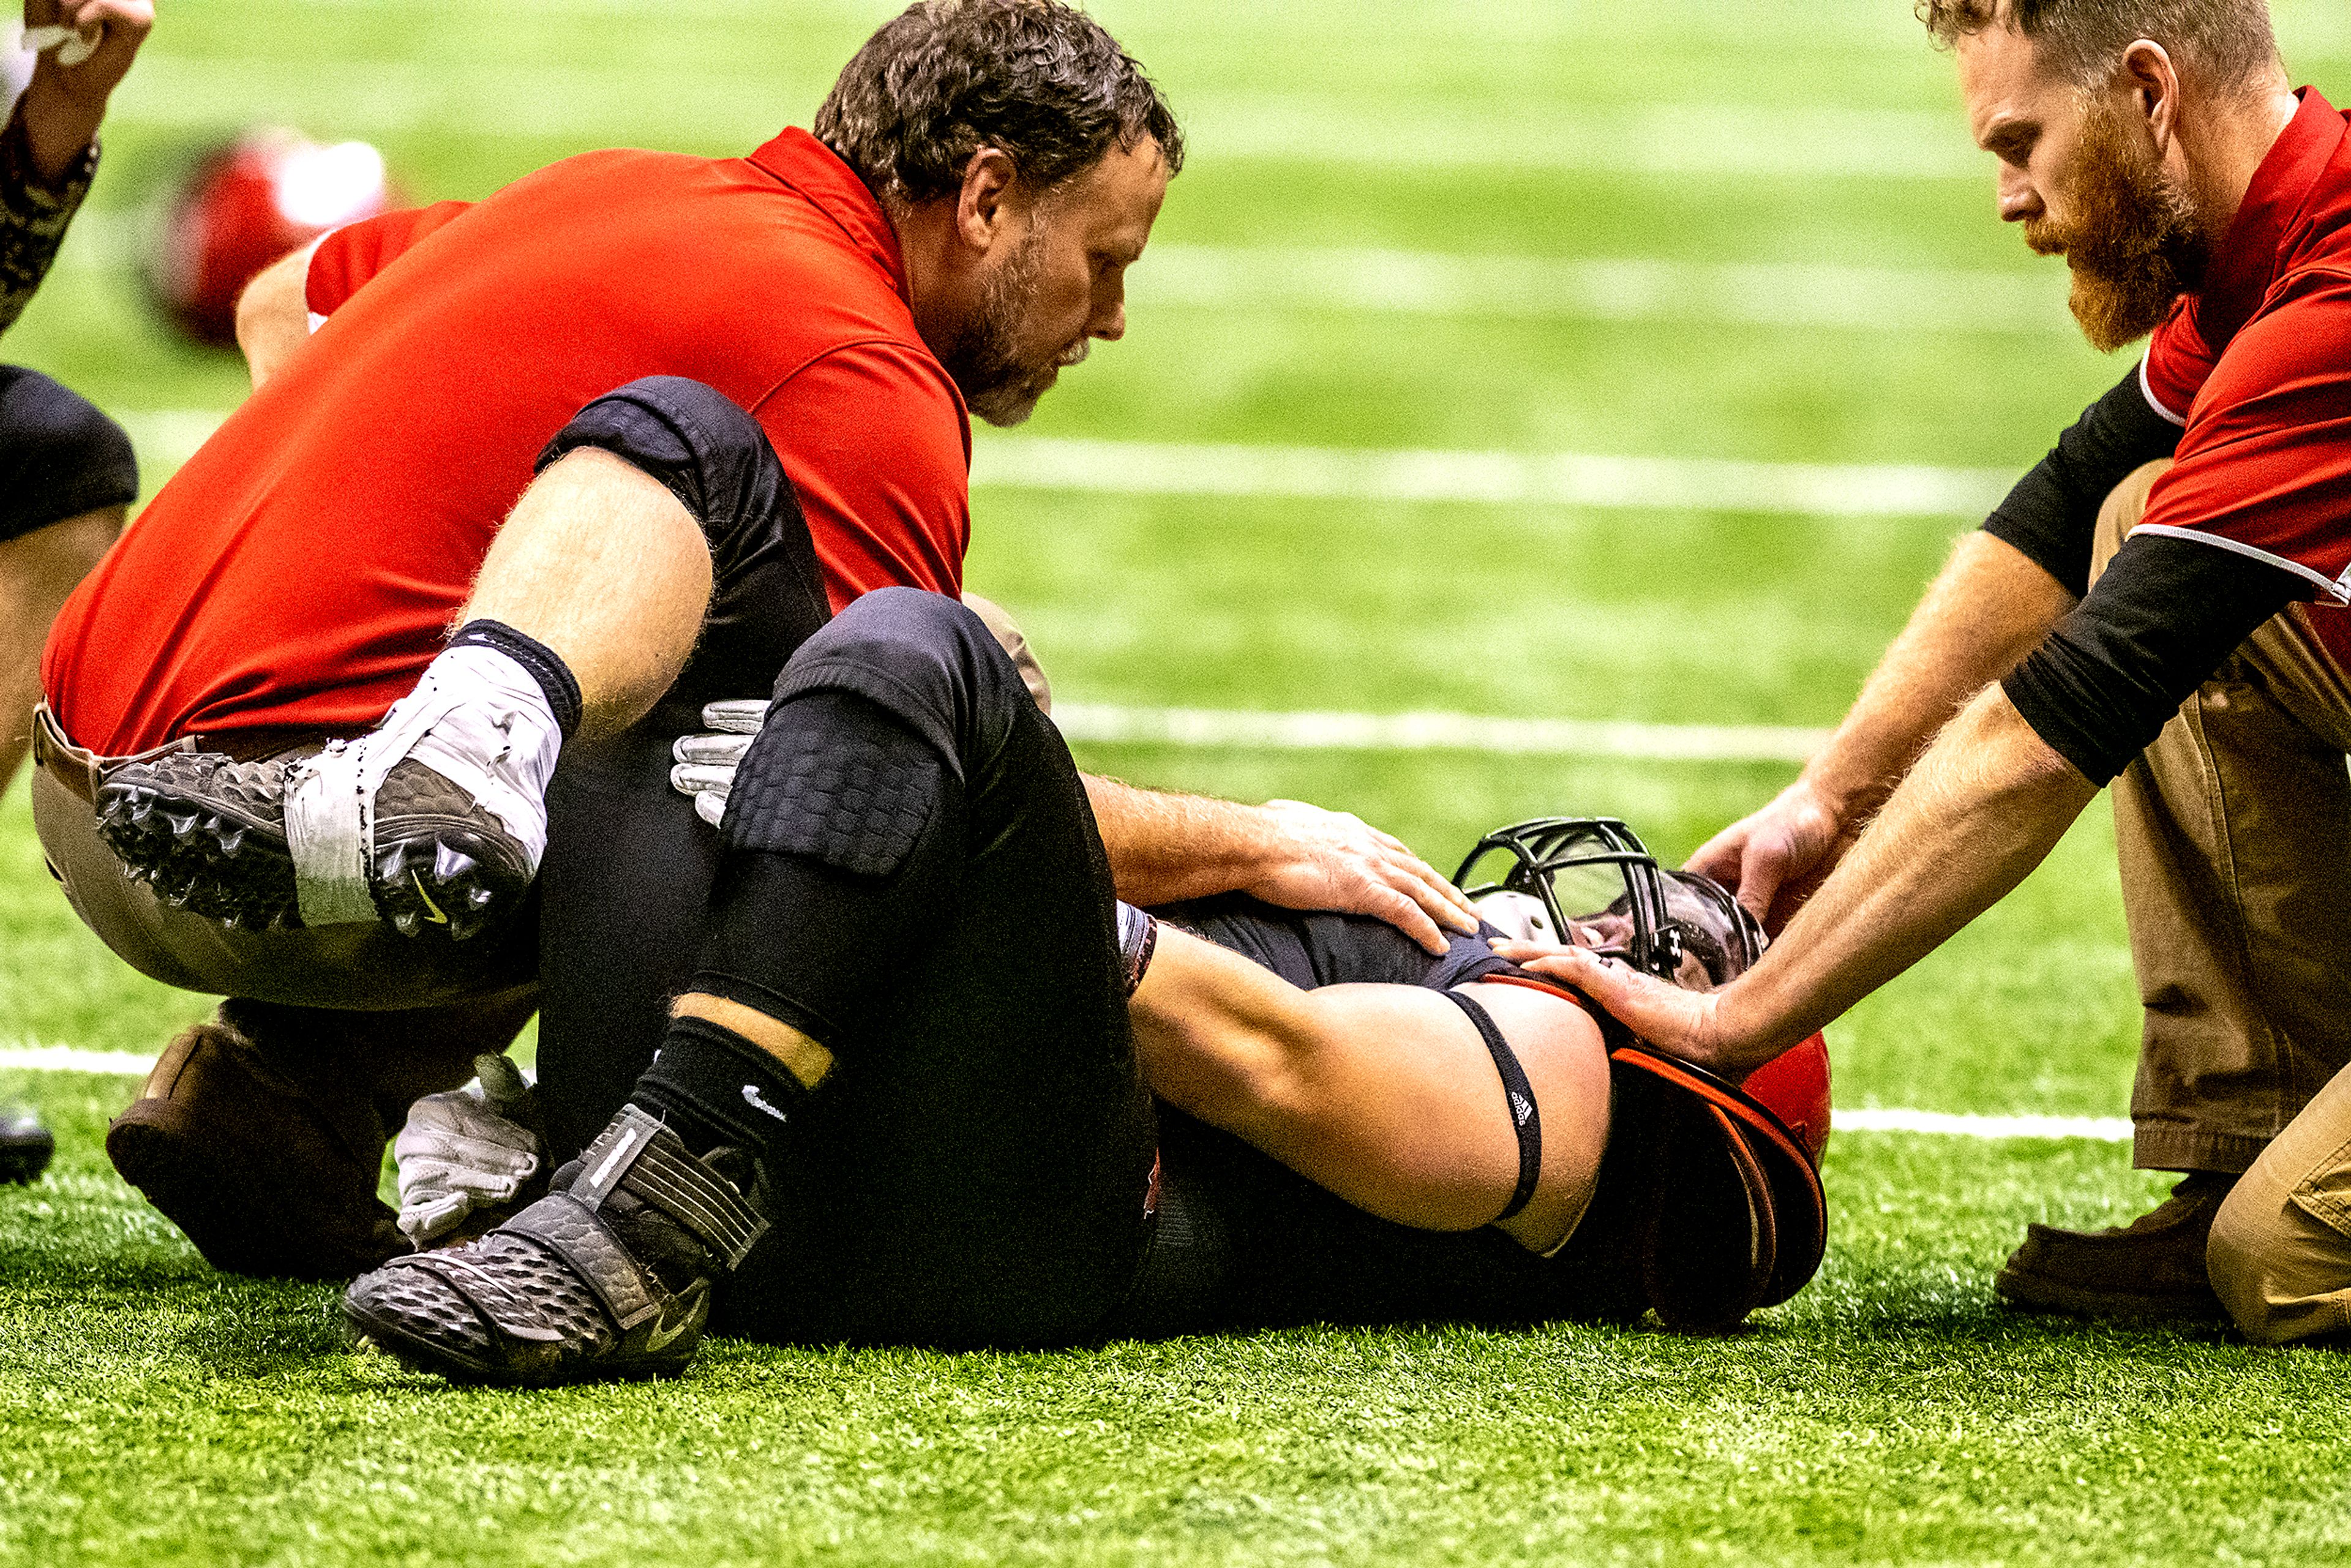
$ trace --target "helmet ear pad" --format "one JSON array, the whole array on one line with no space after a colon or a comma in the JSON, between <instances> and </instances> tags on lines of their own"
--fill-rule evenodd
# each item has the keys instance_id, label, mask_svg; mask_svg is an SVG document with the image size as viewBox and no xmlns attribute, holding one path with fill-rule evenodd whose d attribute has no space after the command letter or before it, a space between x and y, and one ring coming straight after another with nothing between
<instances>
[{"instance_id":1,"label":"helmet ear pad","mask_svg":"<svg viewBox=\"0 0 2351 1568\"><path fill-rule=\"evenodd\" d=\"M1701 874L1684 871L1665 871L1663 880L1668 918L1680 930L1684 952L1698 958L1710 982L1707 988L1719 988L1744 973L1761 956L1768 942L1753 916L1722 885Z\"/></svg>"}]
</instances>

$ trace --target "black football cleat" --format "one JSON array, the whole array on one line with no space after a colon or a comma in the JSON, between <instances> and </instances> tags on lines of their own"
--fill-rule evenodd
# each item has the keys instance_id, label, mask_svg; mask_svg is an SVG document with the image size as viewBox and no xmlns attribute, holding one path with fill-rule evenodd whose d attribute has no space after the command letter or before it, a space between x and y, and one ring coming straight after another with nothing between
<instances>
[{"instance_id":1,"label":"black football cleat","mask_svg":"<svg viewBox=\"0 0 2351 1568\"><path fill-rule=\"evenodd\" d=\"M99 788L95 802L99 833L132 878L150 882L159 900L235 928L257 931L301 925L285 822L287 764L280 758L247 763L216 753L178 752L118 767ZM370 891L379 915L404 936L462 941L492 928L521 904L533 877L527 852L498 819L438 772L412 758L394 764L376 795Z\"/></svg>"},{"instance_id":2,"label":"black football cleat","mask_svg":"<svg viewBox=\"0 0 2351 1568\"><path fill-rule=\"evenodd\" d=\"M707 1324L713 1295L768 1227L718 1166L735 1162L734 1150L697 1159L664 1124L631 1104L580 1157L558 1172L553 1191L478 1239L456 1248L398 1258L353 1281L343 1297L346 1318L362 1340L417 1370L438 1372L455 1381L535 1386L677 1374L689 1363Z\"/></svg>"},{"instance_id":3,"label":"black football cleat","mask_svg":"<svg viewBox=\"0 0 2351 1568\"><path fill-rule=\"evenodd\" d=\"M0 1107L0 1182L24 1184L37 1180L48 1165L55 1152L55 1137L31 1109L15 1105Z\"/></svg>"}]
</instances>

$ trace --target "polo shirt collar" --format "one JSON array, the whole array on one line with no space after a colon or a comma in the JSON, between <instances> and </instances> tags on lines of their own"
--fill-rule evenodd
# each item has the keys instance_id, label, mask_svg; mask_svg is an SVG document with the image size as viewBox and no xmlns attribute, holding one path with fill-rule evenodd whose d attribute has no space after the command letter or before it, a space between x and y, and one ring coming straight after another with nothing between
<instances>
[{"instance_id":1,"label":"polo shirt collar","mask_svg":"<svg viewBox=\"0 0 2351 1568\"><path fill-rule=\"evenodd\" d=\"M2196 308L2197 329L2208 345L2224 345L2258 308L2287 258L2284 249L2322 175L2346 134L2346 120L2313 86L2298 89L2300 106L2258 166L2241 204L2218 246Z\"/></svg>"},{"instance_id":2,"label":"polo shirt collar","mask_svg":"<svg viewBox=\"0 0 2351 1568\"><path fill-rule=\"evenodd\" d=\"M909 297L904 265L893 227L877 200L856 174L839 156L804 130L796 127L786 130L751 153L747 161L800 193L841 227L852 242L884 272L902 298Z\"/></svg>"}]
</instances>

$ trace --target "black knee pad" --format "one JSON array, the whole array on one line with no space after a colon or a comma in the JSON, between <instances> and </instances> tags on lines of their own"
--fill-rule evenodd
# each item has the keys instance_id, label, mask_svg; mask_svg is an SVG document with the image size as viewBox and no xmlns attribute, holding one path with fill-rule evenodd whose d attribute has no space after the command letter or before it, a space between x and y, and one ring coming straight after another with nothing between
<instances>
[{"instance_id":1,"label":"black knee pad","mask_svg":"<svg viewBox=\"0 0 2351 1568\"><path fill-rule=\"evenodd\" d=\"M137 462L130 441L120 426L83 398L38 372L16 367L0 367L0 539L12 539L50 524L105 507L128 505L138 497Z\"/></svg>"},{"instance_id":2,"label":"black knee pad","mask_svg":"<svg viewBox=\"0 0 2351 1568\"><path fill-rule=\"evenodd\" d=\"M744 409L707 384L685 378L656 375L633 382L587 403L540 452L534 469L539 472L580 447L598 447L622 458L664 484L701 524L722 576L744 530L782 512L798 517L798 501L762 427Z\"/></svg>"},{"instance_id":3,"label":"black knee pad","mask_svg":"<svg viewBox=\"0 0 2351 1568\"><path fill-rule=\"evenodd\" d=\"M945 758L904 720L863 697L841 690L821 690L777 705L738 768L721 828L721 841L728 850L804 855L854 875L889 877L904 864L939 810L947 780Z\"/></svg>"},{"instance_id":4,"label":"black knee pad","mask_svg":"<svg viewBox=\"0 0 2351 1568\"><path fill-rule=\"evenodd\" d=\"M919 734L965 778L985 768L1008 737L1017 708L1034 706L1018 669L977 615L953 598L911 588L891 587L863 594L805 642L776 685L773 695L778 706L821 690L855 692L893 715Z\"/></svg>"}]
</instances>

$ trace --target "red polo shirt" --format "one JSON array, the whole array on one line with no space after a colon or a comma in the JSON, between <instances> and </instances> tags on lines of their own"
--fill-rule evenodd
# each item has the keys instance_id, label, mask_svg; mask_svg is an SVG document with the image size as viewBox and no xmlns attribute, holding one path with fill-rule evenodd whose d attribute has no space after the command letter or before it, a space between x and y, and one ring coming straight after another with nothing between
<instances>
[{"instance_id":1,"label":"red polo shirt","mask_svg":"<svg viewBox=\"0 0 2351 1568\"><path fill-rule=\"evenodd\" d=\"M2314 89L2304 88L2297 113L2265 157L2220 246L2201 292L2183 298L2153 338L2142 369L2142 385L2157 411L2184 427L2174 465L2153 488L2140 532L2174 537L2241 553L2294 572L2308 584L2309 624L2339 663L2351 664L2351 138L2345 119Z\"/></svg>"},{"instance_id":2,"label":"red polo shirt","mask_svg":"<svg viewBox=\"0 0 2351 1568\"><path fill-rule=\"evenodd\" d=\"M806 133L793 129L742 160L609 151L560 162L471 206L456 203L371 220L330 235L313 260L308 288L318 331L166 485L63 610L46 649L43 684L67 733L80 745L118 756L190 734L356 733L376 722L435 655L500 522L528 481L536 453L588 401L640 377L664 373L705 381L758 417L799 494L835 605L885 584L956 593L968 535L968 419L956 387L916 333L893 231L871 193L844 164Z\"/></svg>"}]
</instances>

